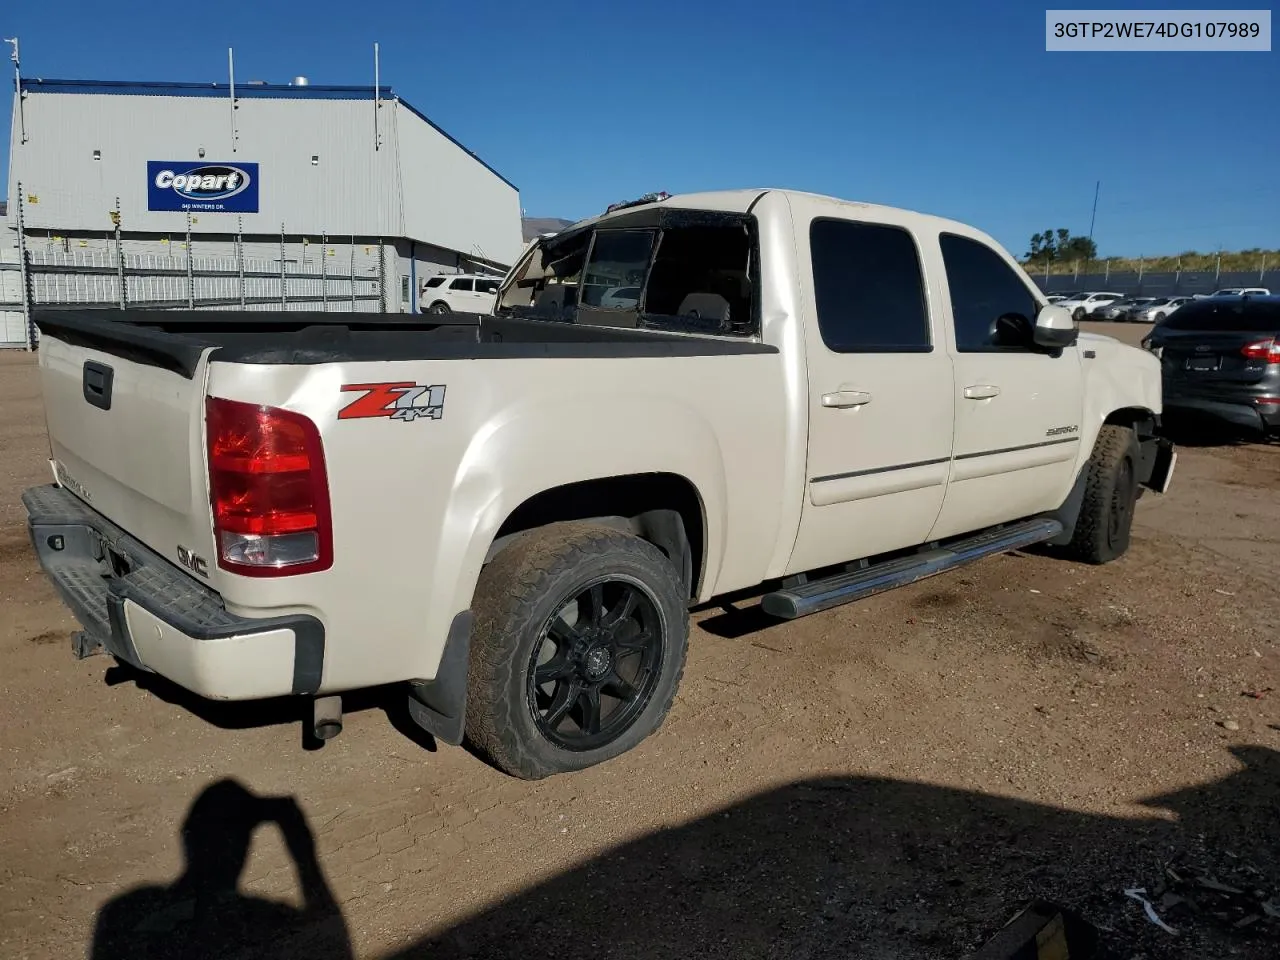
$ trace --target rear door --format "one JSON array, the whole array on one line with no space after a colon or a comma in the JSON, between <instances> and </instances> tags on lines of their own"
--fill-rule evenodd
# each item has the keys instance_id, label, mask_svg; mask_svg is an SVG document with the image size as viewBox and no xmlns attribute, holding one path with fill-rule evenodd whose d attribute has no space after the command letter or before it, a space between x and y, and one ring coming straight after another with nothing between
<instances>
[{"instance_id":1,"label":"rear door","mask_svg":"<svg viewBox=\"0 0 1280 960\"><path fill-rule=\"evenodd\" d=\"M943 501L950 457L953 383L951 361L942 338L936 335L932 299L922 271L923 260L916 237L905 223L868 222L826 215L829 208L796 197L793 202L802 286L811 293L804 301L816 308L816 316L804 317L809 397L808 476L800 526L789 569L797 572L923 543Z\"/></svg>"},{"instance_id":2,"label":"rear door","mask_svg":"<svg viewBox=\"0 0 1280 960\"><path fill-rule=\"evenodd\" d=\"M473 278L455 278L450 283L449 294L450 305L452 309L465 312L473 312L475 308L474 283Z\"/></svg>"},{"instance_id":3,"label":"rear door","mask_svg":"<svg viewBox=\"0 0 1280 960\"><path fill-rule=\"evenodd\" d=\"M43 397L54 470L60 483L107 518L167 558L206 576L213 566L213 533L204 462L203 433L207 352L186 369L171 357L153 357L154 363L142 362L147 353L123 345L117 353L72 345L49 333L42 338L39 358Z\"/></svg>"}]
</instances>

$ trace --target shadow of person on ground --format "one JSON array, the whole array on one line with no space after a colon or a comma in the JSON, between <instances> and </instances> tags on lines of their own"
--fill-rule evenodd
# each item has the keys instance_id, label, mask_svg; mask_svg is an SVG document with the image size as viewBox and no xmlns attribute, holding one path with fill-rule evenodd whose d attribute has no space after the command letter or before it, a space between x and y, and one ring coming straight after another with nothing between
<instances>
[{"instance_id":1,"label":"shadow of person on ground","mask_svg":"<svg viewBox=\"0 0 1280 960\"><path fill-rule=\"evenodd\" d=\"M655 960L659 958L802 958L812 960L962 960L986 942L1028 902L1042 897L1080 914L1100 932L1102 947L1090 960L1215 960L1226 957L1265 960L1280 957L1280 921L1262 905L1280 907L1280 753L1260 746L1232 749L1244 768L1215 782L1144 801L1178 816L1131 819L1085 814L1004 797L888 779L834 776L785 785L689 823L628 842L393 954L383 960L525 957ZM1126 890L1141 888L1176 936L1155 925ZM1046 764L1045 777L1070 777L1061 765Z\"/></svg>"},{"instance_id":2,"label":"shadow of person on ground","mask_svg":"<svg viewBox=\"0 0 1280 960\"><path fill-rule=\"evenodd\" d=\"M107 903L98 914L90 960L202 960L210 958L298 956L314 960L347 960L354 957L345 921L317 860L313 837L301 810L293 797L260 797L233 779L225 779L208 786L195 800L181 829L187 869L172 885L136 888ZM238 892L237 884L249 851L252 834L260 824L277 824L296 867L304 905L300 908Z\"/></svg>"}]
</instances>

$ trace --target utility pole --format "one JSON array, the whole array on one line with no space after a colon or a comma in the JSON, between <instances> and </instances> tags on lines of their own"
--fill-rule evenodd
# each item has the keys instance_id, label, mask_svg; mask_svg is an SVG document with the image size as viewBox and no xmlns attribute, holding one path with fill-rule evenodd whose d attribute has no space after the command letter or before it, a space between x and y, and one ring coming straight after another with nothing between
<instances>
[{"instance_id":1,"label":"utility pole","mask_svg":"<svg viewBox=\"0 0 1280 960\"><path fill-rule=\"evenodd\" d=\"M1095 184L1095 194L1088 237L1091 242L1093 238L1097 207L1100 190L1100 179Z\"/></svg>"},{"instance_id":2,"label":"utility pole","mask_svg":"<svg viewBox=\"0 0 1280 960\"><path fill-rule=\"evenodd\" d=\"M25 144L29 139L25 127L25 116L21 83L19 44L19 37L4 38L3 42L10 44L13 48L10 58L14 65L15 77L15 93L17 100L18 117L20 132L20 143Z\"/></svg>"}]
</instances>

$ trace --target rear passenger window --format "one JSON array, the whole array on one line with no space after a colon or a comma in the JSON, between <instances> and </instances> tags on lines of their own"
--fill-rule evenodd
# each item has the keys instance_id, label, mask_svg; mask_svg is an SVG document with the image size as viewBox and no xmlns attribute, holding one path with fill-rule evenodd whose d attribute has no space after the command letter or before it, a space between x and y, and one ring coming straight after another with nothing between
<instances>
[{"instance_id":1,"label":"rear passenger window","mask_svg":"<svg viewBox=\"0 0 1280 960\"><path fill-rule=\"evenodd\" d=\"M927 352L932 350L927 309L918 254L912 235L902 228L834 219L815 219L811 225L810 242L818 323L823 341L830 350L843 353L876 352Z\"/></svg>"},{"instance_id":2,"label":"rear passenger window","mask_svg":"<svg viewBox=\"0 0 1280 960\"><path fill-rule=\"evenodd\" d=\"M960 352L1031 350L1031 344L1002 342L997 333L996 319L1006 314L1019 314L1033 324L1038 310L1037 302L1028 287L1007 263L990 247L973 239L950 234L941 234L940 244L950 295L957 348Z\"/></svg>"}]
</instances>

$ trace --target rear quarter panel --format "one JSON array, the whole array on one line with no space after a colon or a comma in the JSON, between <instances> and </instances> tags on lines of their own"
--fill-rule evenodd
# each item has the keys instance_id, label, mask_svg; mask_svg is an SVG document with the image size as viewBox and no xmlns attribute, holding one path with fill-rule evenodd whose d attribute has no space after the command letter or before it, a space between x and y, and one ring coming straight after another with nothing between
<instances>
[{"instance_id":1,"label":"rear quarter panel","mask_svg":"<svg viewBox=\"0 0 1280 960\"><path fill-rule=\"evenodd\" d=\"M677 358L530 358L279 365L211 364L209 394L292 409L316 421L323 437L332 504L335 560L329 571L278 580L246 578L219 571L219 586L230 608L240 613L311 612L325 621L327 633L323 690L339 690L398 680L433 678L451 619L469 606L485 554L499 527L518 505L543 490L588 479L660 471L682 475L698 490L705 516L702 596L760 582L778 543L783 505L783 453L786 441L782 364L779 353ZM391 382L445 387L442 416L409 421L378 417L339 419L339 410L361 394L342 391L343 385Z\"/></svg>"}]
</instances>

